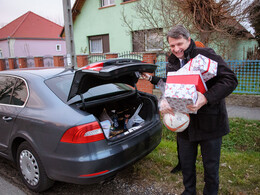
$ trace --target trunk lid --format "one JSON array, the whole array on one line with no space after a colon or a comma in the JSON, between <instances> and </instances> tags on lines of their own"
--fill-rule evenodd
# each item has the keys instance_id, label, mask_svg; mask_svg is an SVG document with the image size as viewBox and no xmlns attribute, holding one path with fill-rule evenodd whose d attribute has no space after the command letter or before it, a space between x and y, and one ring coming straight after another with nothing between
<instances>
[{"instance_id":1,"label":"trunk lid","mask_svg":"<svg viewBox=\"0 0 260 195\"><path fill-rule=\"evenodd\" d=\"M68 101L75 96L87 92L90 88L109 83L122 83L130 85L134 87L137 82L139 78L140 73L145 72L149 72L151 73L155 71L157 67L155 64L151 64L145 63L139 60L131 59L110 59L88 65L79 69L75 73L70 90L67 101Z\"/></svg>"}]
</instances>

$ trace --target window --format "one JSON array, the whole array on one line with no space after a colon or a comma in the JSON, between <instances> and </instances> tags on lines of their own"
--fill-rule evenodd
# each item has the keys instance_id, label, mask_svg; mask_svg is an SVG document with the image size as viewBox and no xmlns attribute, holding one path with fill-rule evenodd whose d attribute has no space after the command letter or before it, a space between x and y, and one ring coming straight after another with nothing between
<instances>
[{"instance_id":1,"label":"window","mask_svg":"<svg viewBox=\"0 0 260 195\"><path fill-rule=\"evenodd\" d=\"M114 5L115 4L115 0L101 0L101 7L109 6L110 5Z\"/></svg>"},{"instance_id":2,"label":"window","mask_svg":"<svg viewBox=\"0 0 260 195\"><path fill-rule=\"evenodd\" d=\"M89 45L90 51L91 54L100 53L108 53L110 51L109 42L109 35L101 35L97 36L94 36L88 37L89 41Z\"/></svg>"},{"instance_id":3,"label":"window","mask_svg":"<svg viewBox=\"0 0 260 195\"><path fill-rule=\"evenodd\" d=\"M122 4L130 3L138 1L139 0L122 0L122 3L119 4L123 5Z\"/></svg>"},{"instance_id":4,"label":"window","mask_svg":"<svg viewBox=\"0 0 260 195\"><path fill-rule=\"evenodd\" d=\"M67 102L67 100L70 90L71 85L73 78L74 74L70 74L66 75L63 75L55 77L53 77L45 81L46 85L64 102L70 104L79 101L81 101L81 99L78 94L78 96L76 96ZM132 91L133 89L127 85L120 83L115 83L111 84L101 84L97 86L94 86L88 90L88 91L83 94L85 100L86 99L95 99L99 96L100 97L104 97L104 95L109 96L121 93Z\"/></svg>"},{"instance_id":5,"label":"window","mask_svg":"<svg viewBox=\"0 0 260 195\"><path fill-rule=\"evenodd\" d=\"M156 32L148 31L145 35L146 47L146 51L161 50L162 50L163 46L163 36L161 32Z\"/></svg>"},{"instance_id":6,"label":"window","mask_svg":"<svg viewBox=\"0 0 260 195\"><path fill-rule=\"evenodd\" d=\"M1 48L0 51L0 58L3 58L3 53Z\"/></svg>"},{"instance_id":7,"label":"window","mask_svg":"<svg viewBox=\"0 0 260 195\"><path fill-rule=\"evenodd\" d=\"M56 51L61 51L61 44L56 44Z\"/></svg>"},{"instance_id":8,"label":"window","mask_svg":"<svg viewBox=\"0 0 260 195\"><path fill-rule=\"evenodd\" d=\"M163 33L162 29L153 29L151 30L134 31L132 34L133 51L136 52L153 51L158 50L162 50L163 48Z\"/></svg>"},{"instance_id":9,"label":"window","mask_svg":"<svg viewBox=\"0 0 260 195\"><path fill-rule=\"evenodd\" d=\"M5 76L1 76L0 79L0 103L2 104L6 104L17 105L21 106L25 103L27 96L27 88L25 82L21 79L14 77Z\"/></svg>"},{"instance_id":10,"label":"window","mask_svg":"<svg viewBox=\"0 0 260 195\"><path fill-rule=\"evenodd\" d=\"M96 39L90 40L90 47L91 53L103 53L102 44L102 39L100 38L98 39Z\"/></svg>"}]
</instances>

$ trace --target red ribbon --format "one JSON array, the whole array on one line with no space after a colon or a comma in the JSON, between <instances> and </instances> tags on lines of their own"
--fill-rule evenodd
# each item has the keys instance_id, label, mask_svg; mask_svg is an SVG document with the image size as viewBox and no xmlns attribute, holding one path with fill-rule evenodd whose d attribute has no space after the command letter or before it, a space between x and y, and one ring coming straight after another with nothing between
<instances>
[{"instance_id":1,"label":"red ribbon","mask_svg":"<svg viewBox=\"0 0 260 195\"><path fill-rule=\"evenodd\" d=\"M210 60L209 58L208 66L207 70L202 73L202 75L208 72L210 67Z\"/></svg>"}]
</instances>

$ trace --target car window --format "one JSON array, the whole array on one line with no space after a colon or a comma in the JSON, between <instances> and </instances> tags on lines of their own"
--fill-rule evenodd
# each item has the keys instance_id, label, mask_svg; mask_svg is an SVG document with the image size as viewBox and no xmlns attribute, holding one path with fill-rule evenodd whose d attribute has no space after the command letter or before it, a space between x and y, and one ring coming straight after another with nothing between
<instances>
[{"instance_id":1,"label":"car window","mask_svg":"<svg viewBox=\"0 0 260 195\"><path fill-rule=\"evenodd\" d=\"M70 75L65 75L59 76L46 80L45 82L48 87L64 102L67 102L68 96L73 78L74 74L68 74ZM117 83L115 84L109 83L100 86L94 87L90 89L85 93L83 95L84 99L92 99L96 97L101 97L112 95L118 93L122 93L128 91L133 91L131 90L133 89L125 84ZM79 95L73 98L68 102L69 104L75 102L79 101L81 100Z\"/></svg>"},{"instance_id":2,"label":"car window","mask_svg":"<svg viewBox=\"0 0 260 195\"><path fill-rule=\"evenodd\" d=\"M3 104L17 105L20 106L24 105L25 102L27 97L27 90L25 82L21 79L16 77L8 76L0 76L0 103Z\"/></svg>"}]
</instances>

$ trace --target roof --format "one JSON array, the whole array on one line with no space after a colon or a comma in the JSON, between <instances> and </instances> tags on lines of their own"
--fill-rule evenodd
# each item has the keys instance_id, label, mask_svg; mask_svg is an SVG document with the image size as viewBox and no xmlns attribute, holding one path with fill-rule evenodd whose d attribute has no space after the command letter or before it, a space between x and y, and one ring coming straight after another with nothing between
<instances>
[{"instance_id":1,"label":"roof","mask_svg":"<svg viewBox=\"0 0 260 195\"><path fill-rule=\"evenodd\" d=\"M30 11L26 13L0 29L0 39L7 39L8 37L13 38L35 38L54 39L60 39L60 36L59 36L61 32L63 27L34 13Z\"/></svg>"}]
</instances>

